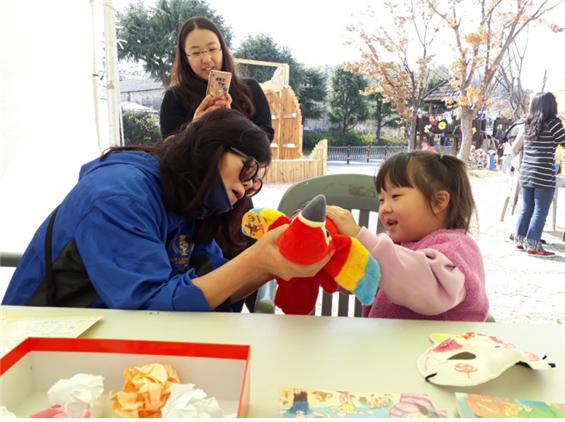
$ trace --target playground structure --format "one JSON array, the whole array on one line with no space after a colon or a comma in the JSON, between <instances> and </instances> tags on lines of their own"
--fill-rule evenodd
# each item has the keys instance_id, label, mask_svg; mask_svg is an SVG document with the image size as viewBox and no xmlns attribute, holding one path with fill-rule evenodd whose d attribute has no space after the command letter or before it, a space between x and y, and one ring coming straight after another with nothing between
<instances>
[{"instance_id":1,"label":"playground structure","mask_svg":"<svg viewBox=\"0 0 565 422\"><path fill-rule=\"evenodd\" d=\"M320 141L316 146L308 158L304 158L302 150L303 144L303 133L302 116L298 99L289 84L289 67L287 63L281 63L242 59L236 59L236 63L240 64L276 67L275 71L271 79L260 84L268 100L272 117L272 124L274 131L274 138L271 145L273 159L265 179L265 183L292 183L309 178L326 174L327 164L327 140Z\"/></svg>"},{"instance_id":2,"label":"playground structure","mask_svg":"<svg viewBox=\"0 0 565 422\"><path fill-rule=\"evenodd\" d=\"M457 94L457 90L451 87L446 80L433 88L427 93L423 100L424 105L428 109L418 116L416 125L417 125L418 140L421 145L424 141L431 146L438 145L442 147L451 146L451 154L456 155L459 149L462 137L461 133L460 122L456 112L456 107L450 106L446 103L446 98ZM473 122L473 145L478 149L488 150L489 142L485 134L486 124L486 120L477 117Z\"/></svg>"}]
</instances>

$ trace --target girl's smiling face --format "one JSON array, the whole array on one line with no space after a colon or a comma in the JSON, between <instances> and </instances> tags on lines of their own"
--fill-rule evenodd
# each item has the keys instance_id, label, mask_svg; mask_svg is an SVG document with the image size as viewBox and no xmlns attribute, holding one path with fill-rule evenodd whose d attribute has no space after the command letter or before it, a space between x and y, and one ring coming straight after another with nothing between
<instances>
[{"instance_id":1,"label":"girl's smiling face","mask_svg":"<svg viewBox=\"0 0 565 422\"><path fill-rule=\"evenodd\" d=\"M397 243L413 242L421 239L436 230L446 227L446 211L449 200L449 194L445 191L438 192L435 199L430 206L423 193L418 189L411 187L392 185L387 178L384 188L379 193L379 218L389 236Z\"/></svg>"}]
</instances>

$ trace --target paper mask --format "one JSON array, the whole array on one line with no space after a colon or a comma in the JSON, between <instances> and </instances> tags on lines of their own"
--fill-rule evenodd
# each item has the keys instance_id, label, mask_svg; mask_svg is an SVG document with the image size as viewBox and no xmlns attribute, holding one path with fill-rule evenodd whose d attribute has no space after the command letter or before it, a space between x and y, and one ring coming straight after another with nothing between
<instances>
[{"instance_id":1,"label":"paper mask","mask_svg":"<svg viewBox=\"0 0 565 422\"><path fill-rule=\"evenodd\" d=\"M513 344L507 343L493 336L472 332L468 332L462 335L440 334L432 334L431 339L434 344L419 357L417 361L418 370L424 376L426 380L439 385L462 386L472 386L486 382L497 377L508 368L516 364L520 364L538 370L554 368L555 364L546 362L546 356L541 357L535 354L517 349Z\"/></svg>"}]
</instances>

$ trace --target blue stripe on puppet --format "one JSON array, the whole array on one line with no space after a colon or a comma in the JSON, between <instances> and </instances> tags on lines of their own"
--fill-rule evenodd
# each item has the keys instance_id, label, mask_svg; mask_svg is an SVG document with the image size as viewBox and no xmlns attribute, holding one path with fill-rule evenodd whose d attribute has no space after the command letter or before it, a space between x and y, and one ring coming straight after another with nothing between
<instances>
[{"instance_id":1,"label":"blue stripe on puppet","mask_svg":"<svg viewBox=\"0 0 565 422\"><path fill-rule=\"evenodd\" d=\"M358 283L353 292L363 305L369 305L373 302L380 280L381 275L379 263L370 254L369 257L363 278Z\"/></svg>"}]
</instances>

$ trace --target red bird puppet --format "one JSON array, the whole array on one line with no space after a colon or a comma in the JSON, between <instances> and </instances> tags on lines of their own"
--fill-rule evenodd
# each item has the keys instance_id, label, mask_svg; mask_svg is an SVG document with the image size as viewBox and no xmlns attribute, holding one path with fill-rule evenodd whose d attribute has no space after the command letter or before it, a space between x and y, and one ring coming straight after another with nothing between
<instances>
[{"instance_id":1,"label":"red bird puppet","mask_svg":"<svg viewBox=\"0 0 565 422\"><path fill-rule=\"evenodd\" d=\"M247 236L258 239L266 232L279 226L289 223L288 227L280 237L278 246L281 253L288 260L305 265L317 262L331 252L336 251L329 262L313 277L284 280L277 277L277 289L274 303L287 314L309 314L314 309L320 286L328 293L336 292L338 285L354 294L363 305L369 305L373 301L380 279L380 266L363 245L355 238L340 234L332 220L326 217L326 199L324 195L319 195L314 198L299 212L289 218L280 212L272 209L258 208L249 211L243 216L242 229Z\"/></svg>"}]
</instances>

